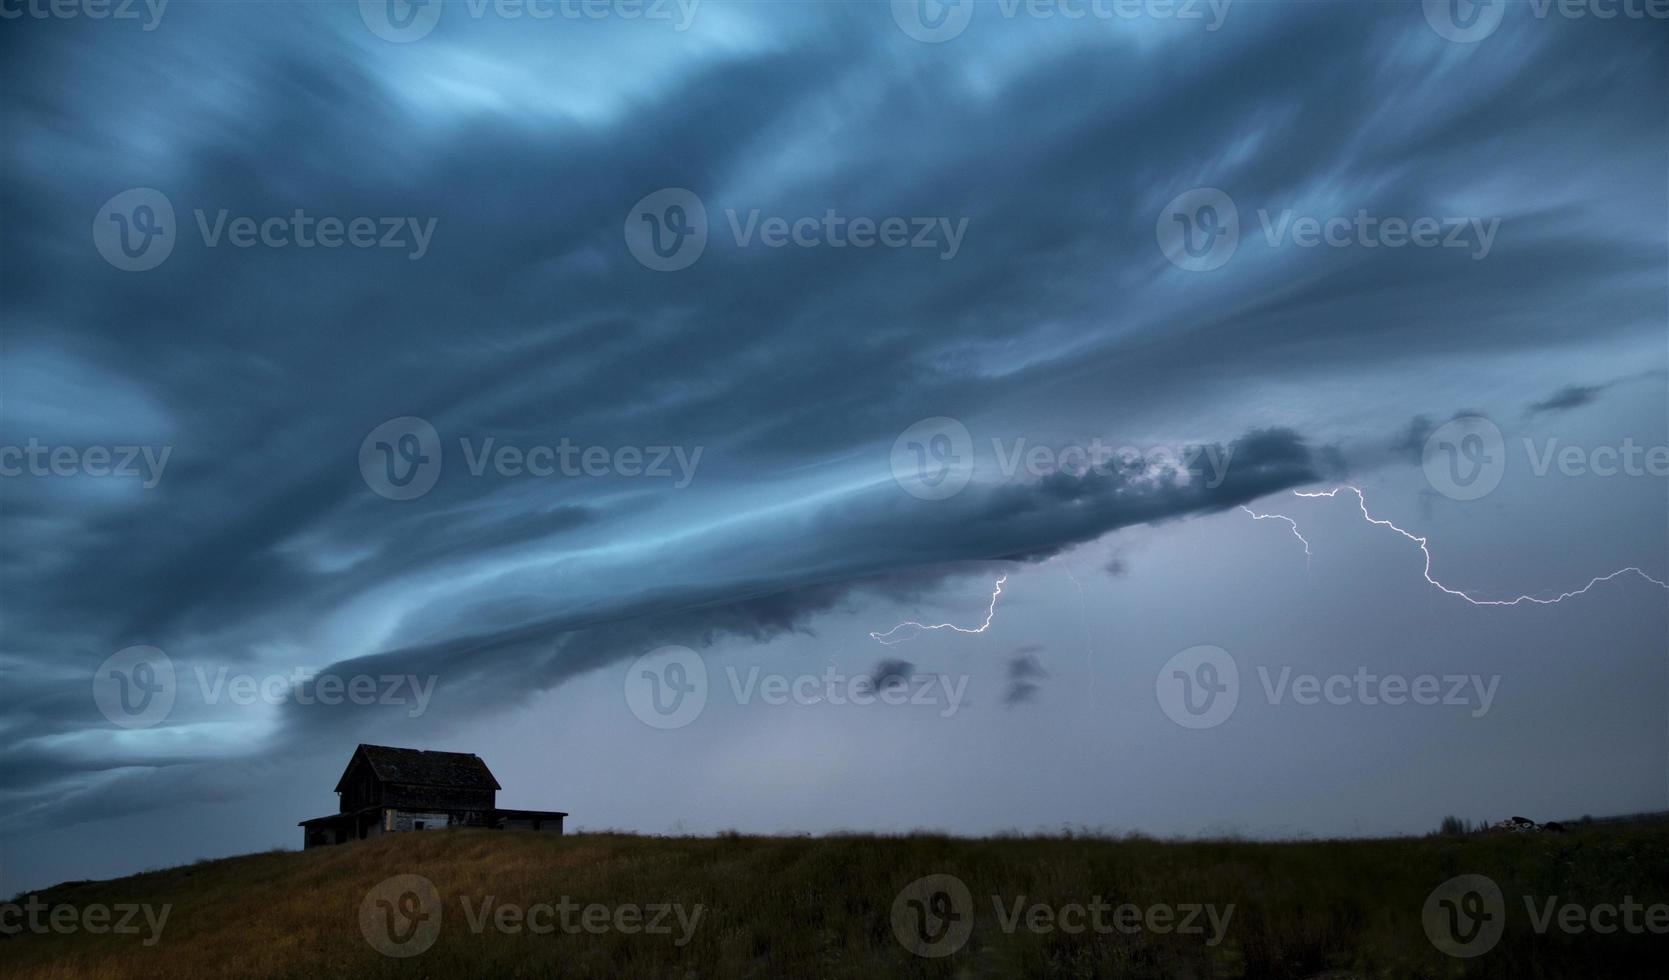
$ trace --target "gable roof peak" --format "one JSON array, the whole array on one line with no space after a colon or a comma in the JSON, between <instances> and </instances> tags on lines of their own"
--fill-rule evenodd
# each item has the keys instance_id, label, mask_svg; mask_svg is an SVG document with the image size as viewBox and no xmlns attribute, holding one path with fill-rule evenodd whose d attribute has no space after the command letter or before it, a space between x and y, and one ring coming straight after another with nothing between
<instances>
[{"instance_id":1,"label":"gable roof peak","mask_svg":"<svg viewBox=\"0 0 1669 980\"><path fill-rule=\"evenodd\" d=\"M424 750L360 743L357 747L336 787L337 792L343 791L346 780L356 761L363 759L378 780L389 783L485 790L498 790L502 788L482 759L475 754L432 750Z\"/></svg>"}]
</instances>

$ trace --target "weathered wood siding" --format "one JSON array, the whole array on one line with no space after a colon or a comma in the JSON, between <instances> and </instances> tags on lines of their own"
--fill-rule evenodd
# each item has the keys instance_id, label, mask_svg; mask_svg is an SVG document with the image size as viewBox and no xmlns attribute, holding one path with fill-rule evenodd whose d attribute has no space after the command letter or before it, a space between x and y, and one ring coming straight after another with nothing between
<instances>
[{"instance_id":1,"label":"weathered wood siding","mask_svg":"<svg viewBox=\"0 0 1669 980\"><path fill-rule=\"evenodd\" d=\"M357 757L350 763L349 771L345 774L342 785L345 787L339 796L339 811L344 813L357 811L384 802L382 798L382 784L376 778L370 767Z\"/></svg>"}]
</instances>

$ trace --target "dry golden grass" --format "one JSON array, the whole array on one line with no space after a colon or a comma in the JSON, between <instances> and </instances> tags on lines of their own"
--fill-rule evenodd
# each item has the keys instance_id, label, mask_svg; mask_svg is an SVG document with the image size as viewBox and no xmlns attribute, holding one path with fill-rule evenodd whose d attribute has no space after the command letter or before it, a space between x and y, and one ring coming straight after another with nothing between
<instances>
[{"instance_id":1,"label":"dry golden grass","mask_svg":"<svg viewBox=\"0 0 1669 980\"><path fill-rule=\"evenodd\" d=\"M158 944L142 947L139 936L20 934L0 941L0 970L7 978L132 977L689 977L782 976L1459 977L1657 976L1666 942L1662 935L1537 935L1522 914L1524 893L1586 903L1669 900L1669 826L1644 824L1585 828L1566 835L1481 835L1394 840L1284 843L1182 842L1084 837L962 839L928 835L901 836L657 838L610 834L561 836L462 830L408 834L306 852L272 852L197 864L110 881L63 885L40 893L49 903L167 903L173 906ZM1234 904L1225 940L1213 948L1200 936L1003 932L993 909L991 896L1032 901ZM674 935L507 934L470 928L458 900L479 904L489 894L502 903L680 903L705 907L692 939L680 949ZM1509 907L1507 934L1493 952L1473 960L1449 959L1427 942L1419 912L1433 886L1463 871L1489 875L1502 885ZM965 948L945 959L921 959L906 951L893 934L889 910L903 885L923 875L943 872L967 881L974 897L974 931ZM432 880L444 902L439 939L417 958L394 959L377 952L361 932L358 913L369 888L402 872Z\"/></svg>"}]
</instances>

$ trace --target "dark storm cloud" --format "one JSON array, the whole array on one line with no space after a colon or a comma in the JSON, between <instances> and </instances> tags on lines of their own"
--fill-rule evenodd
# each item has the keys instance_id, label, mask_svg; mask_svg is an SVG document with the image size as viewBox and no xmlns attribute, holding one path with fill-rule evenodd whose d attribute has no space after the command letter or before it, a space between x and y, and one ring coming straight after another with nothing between
<instances>
[{"instance_id":1,"label":"dark storm cloud","mask_svg":"<svg viewBox=\"0 0 1669 980\"><path fill-rule=\"evenodd\" d=\"M1437 427L1428 416L1422 415L1413 418L1391 444L1392 452L1401 456L1412 462L1417 463L1421 461L1425 444Z\"/></svg>"},{"instance_id":2,"label":"dark storm cloud","mask_svg":"<svg viewBox=\"0 0 1669 980\"><path fill-rule=\"evenodd\" d=\"M1531 404L1527 410L1532 414L1569 410L1591 403L1609 386L1606 385L1568 385L1548 397Z\"/></svg>"},{"instance_id":3,"label":"dark storm cloud","mask_svg":"<svg viewBox=\"0 0 1669 980\"><path fill-rule=\"evenodd\" d=\"M914 673L915 665L908 661L896 659L886 659L879 662L870 672L866 679L867 690L879 692L908 684L910 676Z\"/></svg>"},{"instance_id":4,"label":"dark storm cloud","mask_svg":"<svg viewBox=\"0 0 1669 980\"><path fill-rule=\"evenodd\" d=\"M1009 660L1007 667L1008 685L1004 698L1004 704L1010 707L1032 701L1041 689L1038 680L1050 676L1034 652L1024 652L1030 648L1023 648Z\"/></svg>"},{"instance_id":5,"label":"dark storm cloud","mask_svg":"<svg viewBox=\"0 0 1669 980\"><path fill-rule=\"evenodd\" d=\"M1660 383L1669 373L1659 368L1630 374L1594 384L1568 384L1546 397L1533 402L1526 407L1525 414L1531 416L1547 413L1559 413L1591 404L1608 391L1621 385L1643 381Z\"/></svg>"},{"instance_id":6,"label":"dark storm cloud","mask_svg":"<svg viewBox=\"0 0 1669 980\"><path fill-rule=\"evenodd\" d=\"M1411 463L1419 464L1422 460L1426 442L1439 425L1425 415L1418 415L1411 419L1389 444L1393 454L1404 458ZM1473 417L1487 417L1487 413L1478 410L1462 409L1451 414L1446 420L1450 421Z\"/></svg>"},{"instance_id":7,"label":"dark storm cloud","mask_svg":"<svg viewBox=\"0 0 1669 980\"><path fill-rule=\"evenodd\" d=\"M1312 453L1290 432L1257 432L1231 445L1229 476L1218 488L1131 472L1057 474L1031 485L972 486L949 501L918 501L889 484L807 518L811 564L821 575L781 567L770 578L645 592L534 620L495 621L489 609L462 604L452 610L451 636L444 641L404 647L332 665L332 673L378 675L392 670L438 675L448 704L482 706L518 698L604 663L669 643L704 646L723 636L760 640L804 628L809 617L836 608L856 593L899 595L937 584L954 571L1016 561L1035 562L1120 527L1217 511L1320 478ZM322 707L292 712L313 724L362 724L352 713ZM726 538L725 545L750 549L755 544L740 536ZM777 529L766 525L756 533L774 538Z\"/></svg>"},{"instance_id":8,"label":"dark storm cloud","mask_svg":"<svg viewBox=\"0 0 1669 980\"><path fill-rule=\"evenodd\" d=\"M436 678L432 705L450 717L464 717L513 704L579 673L673 642L699 648L726 637L759 641L806 628L810 618L865 594L889 595L910 578L918 590L960 569L1007 561L1036 561L1120 527L1215 511L1318 478L1312 455L1292 432L1257 432L1225 448L1232 463L1222 485L1214 488L1135 470L1052 476L1029 486L974 486L949 501L922 501L907 496L891 484L820 514L811 523L822 580L782 567L769 578L715 586L651 589L587 608L526 619L522 610L504 608L496 593L484 604L457 603L446 612L444 638L330 664L323 672L336 676ZM434 719L411 716L409 703L324 704L284 703L280 736L289 753L337 744L375 727L380 739L425 732ZM28 789L38 779L59 782L79 771L170 763L218 766L225 749L205 741L193 752L173 747L164 755L125 754L119 761L22 749L9 788ZM37 728L72 732L93 722L87 702L57 701L66 714L50 717L44 701L27 702ZM129 778L119 784L133 793L125 805L135 811L163 804L173 797L148 795L145 779ZM57 819L78 819L77 799L109 800L118 787L87 797L71 793ZM727 546L751 548L744 538L726 538ZM46 819L47 813L30 810L29 819Z\"/></svg>"},{"instance_id":9,"label":"dark storm cloud","mask_svg":"<svg viewBox=\"0 0 1669 980\"><path fill-rule=\"evenodd\" d=\"M873 8L739 10L769 42L657 48L648 34L586 37L654 79L596 108L572 104L606 86L552 84L512 110L467 98L500 76L439 77L456 54L525 82L575 52L449 22L429 46L368 45L350 4L300 11L253 34L239 11L206 4L144 46L90 23L5 48L8 138L0 246L8 317L4 441L131 439L175 450L155 491L83 499L65 483L7 481L3 577L8 623L7 792L26 798L31 818L78 819L175 800L192 767L236 767L216 741L115 745L86 694L90 669L125 644L156 643L188 662L329 664L332 671L437 675L435 715L284 704L266 741L235 742L239 757L351 735L372 719L414 731L475 716L661 643L773 638L866 598L918 594L964 568L1041 559L1119 528L1215 512L1341 471L1338 450L1231 398L1237 384L1368 368L1413 352L1533 349L1565 331L1575 295L1597 338L1661 319L1661 255L1618 244L1600 214L1475 193L1478 211L1512 208L1487 262L1421 249L1292 253L1263 243L1257 212L1335 199L1388 215L1446 214L1495 160L1525 147L1537 124L1569 127L1571 168L1604 150L1610 178L1662 189L1658 118L1618 88L1663 89L1662 45L1640 35L1544 31L1458 54L1405 12L1256 9L1206 44L1156 47L974 29L962 45L914 45ZM1176 431L1234 454L1220 484L1124 469L975 485L948 501L918 501L885 481L887 444L912 421L936 414L1054 434L1080 418L1214 418ZM523 482L472 477L454 453L461 437L524 444L568 437L589 445L706 446L702 472L685 495L617 480ZM725 209L817 216L833 206L846 215L930 215L969 220L959 255L736 246ZM193 211L242 215L410 216L435 223L433 244L421 262L384 251L203 248ZM1155 215L1175 193L1201 184L1226 188L1242 208L1242 252L1219 274L1194 278L1169 266L1153 242ZM366 488L354 454L373 426L405 414L429 419L453 453L434 490L416 502L386 501ZM689 187L706 200L713 238L700 263L674 275L639 267L622 244L622 218L650 190ZM169 195L181 238L166 264L140 275L110 269L87 241L90 218L117 191L148 185ZM1480 69L1471 83L1409 94L1386 79L1408 64L1433 79L1461 55ZM783 476L822 465L827 481L800 485Z\"/></svg>"}]
</instances>

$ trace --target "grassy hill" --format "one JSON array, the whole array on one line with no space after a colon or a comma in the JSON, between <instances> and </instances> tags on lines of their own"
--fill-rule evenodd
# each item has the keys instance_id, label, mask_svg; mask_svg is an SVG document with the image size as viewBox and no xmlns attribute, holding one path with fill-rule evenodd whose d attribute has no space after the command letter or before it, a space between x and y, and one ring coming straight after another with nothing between
<instances>
[{"instance_id":1,"label":"grassy hill","mask_svg":"<svg viewBox=\"0 0 1669 980\"><path fill-rule=\"evenodd\" d=\"M0 973L15 980L37 977L721 977L744 976L1496 977L1657 976L1669 936L1651 933L1536 932L1524 902L1655 904L1669 901L1669 824L1597 824L1562 834L1487 834L1390 840L1281 843L1181 842L1083 837L963 839L936 836L795 838L664 838L606 834L567 836L461 830L406 834L306 852L273 852L213 861L110 881L66 884L38 893L37 921L75 924L72 933L24 931L0 940ZM1501 886L1505 934L1486 954L1465 960L1438 951L1422 923L1422 909L1435 886L1464 872L1486 875ZM926 891L899 896L909 883L931 874L951 875L967 885L971 906ZM158 934L139 913L129 922L137 934L94 933L137 903L170 908ZM1190 906L1233 907L1219 930L1204 913L1192 917L1199 932L1178 933ZM954 945L950 955L929 959L908 950L899 935ZM431 895L378 884L396 875L420 875L435 887ZM372 943L398 940L413 957L387 956ZM924 933L921 909L937 913ZM110 906L110 920L85 910ZM658 915L666 931L645 931ZM684 918L658 907L678 903Z\"/></svg>"}]
</instances>

